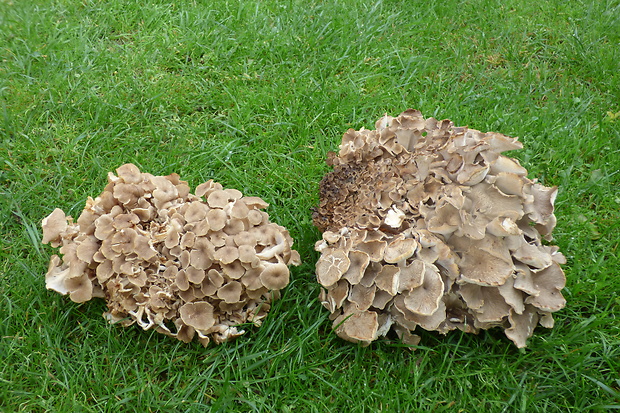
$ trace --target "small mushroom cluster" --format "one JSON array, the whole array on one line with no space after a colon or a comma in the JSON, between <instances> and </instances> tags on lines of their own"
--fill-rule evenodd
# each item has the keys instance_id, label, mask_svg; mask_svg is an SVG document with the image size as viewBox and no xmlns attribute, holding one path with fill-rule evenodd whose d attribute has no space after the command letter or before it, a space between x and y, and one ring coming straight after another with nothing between
<instances>
[{"instance_id":1,"label":"small mushroom cluster","mask_svg":"<svg viewBox=\"0 0 620 413\"><path fill-rule=\"evenodd\" d=\"M52 256L46 278L46 288L68 295L74 302L84 302L94 297L105 298L109 310L103 315L111 322L119 322L126 326L136 323L145 330L151 328L189 343L195 336L205 346L212 340L219 344L243 334L237 325L250 322L258 327L270 309L270 304L289 281L289 265L300 265L299 254L290 248L294 242L285 228L269 221L268 214L261 210L269 205L258 197L243 197L239 190L225 188L211 180L198 186L194 194L190 194L190 187L175 174L161 177L142 172L134 164L127 164L108 174L108 185L96 199L89 197L84 210L75 222L60 209L56 209L42 221L43 241L61 249L62 260L56 255Z\"/></svg>"},{"instance_id":2,"label":"small mushroom cluster","mask_svg":"<svg viewBox=\"0 0 620 413\"><path fill-rule=\"evenodd\" d=\"M473 333L496 326L504 329L506 336L519 347L524 347L537 324L550 328L554 323L552 314L566 305L561 292L565 285L565 277L560 265L566 262L557 247L543 244L542 239L550 240L556 221L553 211L557 188L549 188L527 178L527 171L517 160L501 155L503 151L523 148L517 139L493 132L485 133L465 127L457 127L449 120L425 119L419 111L410 109L395 118L386 115L376 123L376 130L349 130L344 134L338 155L330 153L327 163L335 168L320 182L320 202L312 221L324 234L314 247L321 254L316 266L317 279L323 288L320 297L322 304L330 311L336 333L346 340L368 344L393 329L405 343L416 345L421 338L413 333L417 327L444 333L456 329Z\"/></svg>"}]
</instances>

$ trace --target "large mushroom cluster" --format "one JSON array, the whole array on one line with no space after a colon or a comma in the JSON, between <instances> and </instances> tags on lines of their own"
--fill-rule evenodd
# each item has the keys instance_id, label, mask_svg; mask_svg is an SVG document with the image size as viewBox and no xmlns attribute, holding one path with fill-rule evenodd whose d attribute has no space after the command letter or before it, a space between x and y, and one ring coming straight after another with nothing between
<instances>
[{"instance_id":1,"label":"large mushroom cluster","mask_svg":"<svg viewBox=\"0 0 620 413\"><path fill-rule=\"evenodd\" d=\"M237 327L249 321L258 327L270 309L270 304L289 281L289 265L300 265L299 253L291 249L293 240L285 228L269 221L268 214L261 210L269 205L258 197L243 197L239 190L225 188L211 180L198 186L192 195L186 182L180 180L178 175L158 176L140 172L135 165L127 164L108 174L108 184L99 197L88 199L84 210L75 223L58 208L43 220L43 242L59 248L63 257L52 256L46 278L46 288L68 295L74 302L84 302L94 297L105 298L109 310L103 315L111 322L119 322L126 326L136 323L145 330L153 328L162 333L189 343L195 336L205 346L212 340L219 344L245 333Z\"/></svg>"},{"instance_id":2,"label":"large mushroom cluster","mask_svg":"<svg viewBox=\"0 0 620 413\"><path fill-rule=\"evenodd\" d=\"M376 123L376 130L348 130L343 137L338 155L331 153L327 163L335 168L320 183L320 203L314 214L313 222L324 234L314 247L321 254L316 266L317 281L323 286L320 301L330 311L336 333L346 340L368 344L393 329L405 343L416 345L421 338L413 332L418 328L445 333L455 329L476 333L481 329L500 327L518 347L524 347L537 324L550 328L555 323L551 314L566 305L561 291L565 285L565 277L560 265L566 262L556 246L547 246L542 239L549 240L556 221L553 211L557 188L549 188L527 178L527 170L516 160L500 154L505 151L523 148L517 139L493 132L485 133L465 127L457 127L449 120L425 119L419 111L410 109L395 118L386 115Z\"/></svg>"}]
</instances>

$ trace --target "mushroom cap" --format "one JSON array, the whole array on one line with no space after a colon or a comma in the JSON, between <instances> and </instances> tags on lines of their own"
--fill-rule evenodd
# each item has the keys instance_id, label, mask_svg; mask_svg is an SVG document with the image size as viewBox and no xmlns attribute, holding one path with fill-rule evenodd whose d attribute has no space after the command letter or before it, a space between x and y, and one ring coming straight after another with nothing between
<instances>
[{"instance_id":1,"label":"mushroom cap","mask_svg":"<svg viewBox=\"0 0 620 413\"><path fill-rule=\"evenodd\" d=\"M373 311L360 311L350 314L341 316L342 320L336 318L336 322L341 325L336 329L336 333L342 338L349 341L360 342L364 344L368 344L376 338L377 331L379 327L378 318L378 314Z\"/></svg>"},{"instance_id":2,"label":"mushroom cap","mask_svg":"<svg viewBox=\"0 0 620 413\"><path fill-rule=\"evenodd\" d=\"M267 289L272 290L278 290L283 288L287 285L289 281L290 273L288 267L284 264L278 263L276 264L267 264L264 270L260 274L260 279L262 283Z\"/></svg>"},{"instance_id":3,"label":"mushroom cap","mask_svg":"<svg viewBox=\"0 0 620 413\"><path fill-rule=\"evenodd\" d=\"M386 292L393 296L394 296L398 293L400 276L400 268L394 265L388 265L383 266L380 271L376 276L374 280L375 285L381 290Z\"/></svg>"},{"instance_id":4,"label":"mushroom cap","mask_svg":"<svg viewBox=\"0 0 620 413\"><path fill-rule=\"evenodd\" d=\"M348 280L352 284L356 284L360 282L364 275L364 273L370 261L369 255L366 252L351 250L348 255L349 261L349 266L347 270L342 274L342 279Z\"/></svg>"},{"instance_id":5,"label":"mushroom cap","mask_svg":"<svg viewBox=\"0 0 620 413\"><path fill-rule=\"evenodd\" d=\"M527 339L533 335L534 328L535 328L539 318L537 312L530 307L528 307L521 315L511 311L509 317L510 327L505 330L505 333L508 338L515 343L518 348L522 348L526 347Z\"/></svg>"},{"instance_id":6,"label":"mushroom cap","mask_svg":"<svg viewBox=\"0 0 620 413\"><path fill-rule=\"evenodd\" d=\"M222 299L227 303L236 303L241 300L241 296L243 289L243 285L236 281L231 281L226 284L217 290L217 294L218 298Z\"/></svg>"},{"instance_id":7,"label":"mushroom cap","mask_svg":"<svg viewBox=\"0 0 620 413\"><path fill-rule=\"evenodd\" d=\"M123 165L116 169L118 177L122 179L124 183L131 184L139 184L142 180L142 175L138 167L133 164L129 163Z\"/></svg>"},{"instance_id":8,"label":"mushroom cap","mask_svg":"<svg viewBox=\"0 0 620 413\"><path fill-rule=\"evenodd\" d=\"M219 261L224 264L229 264L233 262L239 258L239 250L237 247L229 246L223 246L215 251L213 256L215 260Z\"/></svg>"},{"instance_id":9,"label":"mushroom cap","mask_svg":"<svg viewBox=\"0 0 620 413\"><path fill-rule=\"evenodd\" d=\"M538 293L537 295L531 295L525 299L525 303L547 312L553 312L561 309L565 306L566 302L560 291L565 287L566 281L564 273L558 264L554 262L551 266L539 272L532 274L532 281Z\"/></svg>"},{"instance_id":10,"label":"mushroom cap","mask_svg":"<svg viewBox=\"0 0 620 413\"><path fill-rule=\"evenodd\" d=\"M204 203L200 201L192 201L185 212L185 218L187 222L195 222L200 221L205 219L208 211L208 209Z\"/></svg>"},{"instance_id":11,"label":"mushroom cap","mask_svg":"<svg viewBox=\"0 0 620 413\"><path fill-rule=\"evenodd\" d=\"M388 263L396 263L412 256L416 250L418 245L415 239L409 238L403 239L397 239L388 244L385 250L383 259Z\"/></svg>"},{"instance_id":12,"label":"mushroom cap","mask_svg":"<svg viewBox=\"0 0 620 413\"><path fill-rule=\"evenodd\" d=\"M340 308L345 300L349 294L349 288L350 284L345 280L341 280L338 282L328 290L323 289L324 295L325 300L321 300L327 307L332 313L336 308Z\"/></svg>"},{"instance_id":13,"label":"mushroom cap","mask_svg":"<svg viewBox=\"0 0 620 413\"><path fill-rule=\"evenodd\" d=\"M205 301L200 301L183 304L179 309L180 318L186 325L198 330L206 330L212 327L217 321L214 317L214 307L209 303Z\"/></svg>"},{"instance_id":14,"label":"mushroom cap","mask_svg":"<svg viewBox=\"0 0 620 413\"><path fill-rule=\"evenodd\" d=\"M336 283L348 269L350 265L350 259L344 251L336 250L330 255L322 255L316 263L316 269L317 279L320 284L325 287L328 287Z\"/></svg>"},{"instance_id":15,"label":"mushroom cap","mask_svg":"<svg viewBox=\"0 0 620 413\"><path fill-rule=\"evenodd\" d=\"M422 283L421 285L410 290L404 297L404 304L406 308L414 313L427 316L435 313L439 307L439 304L443 296L444 290L444 283L436 267L432 264L426 265Z\"/></svg>"},{"instance_id":16,"label":"mushroom cap","mask_svg":"<svg viewBox=\"0 0 620 413\"><path fill-rule=\"evenodd\" d=\"M227 217L226 212L220 209L210 209L206 215L206 220L208 221L210 230L216 232L222 230L226 225L227 221Z\"/></svg>"},{"instance_id":17,"label":"mushroom cap","mask_svg":"<svg viewBox=\"0 0 620 413\"><path fill-rule=\"evenodd\" d=\"M45 244L52 243L52 246L57 246L59 245L58 241L62 234L68 227L65 214L61 209L55 207L54 211L42 220L42 225L43 232L42 243Z\"/></svg>"},{"instance_id":18,"label":"mushroom cap","mask_svg":"<svg viewBox=\"0 0 620 413\"><path fill-rule=\"evenodd\" d=\"M356 308L363 311L368 310L373 303L375 295L377 289L375 285L368 286L368 287L361 284L356 284L351 287L349 291L348 300L352 303L354 303Z\"/></svg>"},{"instance_id":19,"label":"mushroom cap","mask_svg":"<svg viewBox=\"0 0 620 413\"><path fill-rule=\"evenodd\" d=\"M399 276L398 293L402 293L406 291L410 291L422 285L424 280L424 275L426 270L426 266L423 260L413 260L410 265L401 266Z\"/></svg>"},{"instance_id":20,"label":"mushroom cap","mask_svg":"<svg viewBox=\"0 0 620 413\"><path fill-rule=\"evenodd\" d=\"M100 241L93 235L85 236L85 239L80 242L76 249L76 254L77 258L86 263L89 264L93 262L93 258L96 253L99 249L101 245Z\"/></svg>"},{"instance_id":21,"label":"mushroom cap","mask_svg":"<svg viewBox=\"0 0 620 413\"><path fill-rule=\"evenodd\" d=\"M57 292L63 295L67 294L69 290L65 283L67 277L69 272L68 266L61 266L61 258L57 255L52 255L48 268L45 279L46 283L46 288Z\"/></svg>"}]
</instances>

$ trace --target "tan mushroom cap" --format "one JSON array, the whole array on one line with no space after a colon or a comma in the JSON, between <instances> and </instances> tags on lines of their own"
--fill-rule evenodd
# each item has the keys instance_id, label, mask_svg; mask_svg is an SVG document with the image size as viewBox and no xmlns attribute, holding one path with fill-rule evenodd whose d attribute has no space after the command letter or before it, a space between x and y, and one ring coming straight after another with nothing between
<instances>
[{"instance_id":1,"label":"tan mushroom cap","mask_svg":"<svg viewBox=\"0 0 620 413\"><path fill-rule=\"evenodd\" d=\"M195 201L190 203L185 213L185 220L188 222L193 222L200 221L205 219L208 211L206 205L199 201Z\"/></svg>"},{"instance_id":2,"label":"tan mushroom cap","mask_svg":"<svg viewBox=\"0 0 620 413\"><path fill-rule=\"evenodd\" d=\"M48 268L45 279L46 283L46 288L57 292L63 295L67 294L69 290L65 283L67 276L68 278L69 270L68 266L61 266L61 258L57 255L52 255Z\"/></svg>"},{"instance_id":3,"label":"tan mushroom cap","mask_svg":"<svg viewBox=\"0 0 620 413\"><path fill-rule=\"evenodd\" d=\"M262 199L258 197L246 196L248 197L244 197L244 201L247 206L252 208L259 209L264 209L266 208L270 205Z\"/></svg>"},{"instance_id":4,"label":"tan mushroom cap","mask_svg":"<svg viewBox=\"0 0 620 413\"><path fill-rule=\"evenodd\" d=\"M376 289L371 307L380 310L384 310L388 304L393 300L393 295L387 292L380 289Z\"/></svg>"},{"instance_id":5,"label":"tan mushroom cap","mask_svg":"<svg viewBox=\"0 0 620 413\"><path fill-rule=\"evenodd\" d=\"M223 190L216 190L210 193L207 198L207 202L211 208L224 208L228 204L229 200L229 195L227 191L222 189Z\"/></svg>"},{"instance_id":6,"label":"tan mushroom cap","mask_svg":"<svg viewBox=\"0 0 620 413\"><path fill-rule=\"evenodd\" d=\"M214 191L223 189L222 185L213 181L214 180L210 180L197 186L195 192L196 196L200 198L204 197L205 195L207 196L212 192Z\"/></svg>"},{"instance_id":7,"label":"tan mushroom cap","mask_svg":"<svg viewBox=\"0 0 620 413\"><path fill-rule=\"evenodd\" d=\"M509 314L511 308L506 302L500 293L498 287L488 287L470 284L460 286L459 292L469 307L476 312L478 322L483 323L498 323L505 319Z\"/></svg>"},{"instance_id":8,"label":"tan mushroom cap","mask_svg":"<svg viewBox=\"0 0 620 413\"><path fill-rule=\"evenodd\" d=\"M361 243L356 246L357 250L367 253L369 256L371 261L378 262L382 259L387 243L384 241L377 240L374 240Z\"/></svg>"},{"instance_id":9,"label":"tan mushroom cap","mask_svg":"<svg viewBox=\"0 0 620 413\"><path fill-rule=\"evenodd\" d=\"M336 333L342 338L349 341L360 342L364 344L368 344L372 341L376 339L376 334L379 327L377 312L371 311L361 311L351 314L342 316L334 321L341 325L336 329Z\"/></svg>"},{"instance_id":10,"label":"tan mushroom cap","mask_svg":"<svg viewBox=\"0 0 620 413\"><path fill-rule=\"evenodd\" d=\"M436 312L438 308L444 292L444 283L437 269L433 264L425 265L425 270L422 284L418 287L414 288L404 295L404 304L406 308L416 314L428 316Z\"/></svg>"},{"instance_id":11,"label":"tan mushroom cap","mask_svg":"<svg viewBox=\"0 0 620 413\"><path fill-rule=\"evenodd\" d=\"M552 314L551 313L543 312L542 313L538 312L539 316L539 324L544 327L547 328L553 328L555 323L555 321Z\"/></svg>"},{"instance_id":12,"label":"tan mushroom cap","mask_svg":"<svg viewBox=\"0 0 620 413\"><path fill-rule=\"evenodd\" d=\"M67 230L67 223L65 213L57 207L52 213L42 220L42 224L43 234L42 243L45 244L51 243L54 248L60 245L60 238L62 233Z\"/></svg>"},{"instance_id":13,"label":"tan mushroom cap","mask_svg":"<svg viewBox=\"0 0 620 413\"><path fill-rule=\"evenodd\" d=\"M526 298L525 303L533 306L541 310L552 312L562 309L565 306L566 302L560 291L565 287L566 281L564 273L556 262L551 265L551 266L537 273L532 274L532 281L538 293L537 295L532 295Z\"/></svg>"},{"instance_id":14,"label":"tan mushroom cap","mask_svg":"<svg viewBox=\"0 0 620 413\"><path fill-rule=\"evenodd\" d=\"M506 283L497 287L499 293L516 314L522 314L525 309L524 298L523 292L518 289L514 287L515 277L509 277L506 282Z\"/></svg>"},{"instance_id":15,"label":"tan mushroom cap","mask_svg":"<svg viewBox=\"0 0 620 413\"><path fill-rule=\"evenodd\" d=\"M412 256L415 252L418 246L417 240L410 238L406 238L404 239L398 239L388 244L385 250L383 259L388 263L396 263Z\"/></svg>"},{"instance_id":16,"label":"tan mushroom cap","mask_svg":"<svg viewBox=\"0 0 620 413\"><path fill-rule=\"evenodd\" d=\"M161 176L159 177L153 177L152 181L156 188L153 191L153 197L156 208L161 208L174 199L178 196L178 191L174 184L166 177Z\"/></svg>"},{"instance_id":17,"label":"tan mushroom cap","mask_svg":"<svg viewBox=\"0 0 620 413\"><path fill-rule=\"evenodd\" d=\"M96 254L100 247L100 241L94 236L90 235L85 237L76 248L76 252L77 258L84 262L88 264L92 263L94 255Z\"/></svg>"},{"instance_id":18,"label":"tan mushroom cap","mask_svg":"<svg viewBox=\"0 0 620 413\"><path fill-rule=\"evenodd\" d=\"M488 286L497 286L505 283L508 278L513 274L515 268L510 254L506 246L502 243L501 239L493 236L488 236L483 240L478 242L465 239L454 240L459 250L464 246L468 246L462 253L463 256L459 264L461 271L460 282L467 282L479 285Z\"/></svg>"},{"instance_id":19,"label":"tan mushroom cap","mask_svg":"<svg viewBox=\"0 0 620 413\"><path fill-rule=\"evenodd\" d=\"M328 291L323 289L323 291L325 294L325 301L328 307L332 313L336 308L340 308L345 300L349 294L349 288L350 284L345 280L341 280L334 285Z\"/></svg>"},{"instance_id":20,"label":"tan mushroom cap","mask_svg":"<svg viewBox=\"0 0 620 413\"><path fill-rule=\"evenodd\" d=\"M213 255L214 259L224 264L229 264L233 262L239 258L239 250L237 247L229 246L223 246L215 251Z\"/></svg>"},{"instance_id":21,"label":"tan mushroom cap","mask_svg":"<svg viewBox=\"0 0 620 413\"><path fill-rule=\"evenodd\" d=\"M350 287L348 299L350 302L355 304L357 309L363 311L368 310L373 303L375 296L376 290L376 286L373 285L369 287L367 287L361 284L357 284Z\"/></svg>"},{"instance_id":22,"label":"tan mushroom cap","mask_svg":"<svg viewBox=\"0 0 620 413\"><path fill-rule=\"evenodd\" d=\"M377 287L381 290L386 292L392 296L395 296L398 292L399 287L400 273L401 269L394 265L384 265L381 270L376 276L374 280Z\"/></svg>"},{"instance_id":23,"label":"tan mushroom cap","mask_svg":"<svg viewBox=\"0 0 620 413\"><path fill-rule=\"evenodd\" d=\"M235 234L233 238L235 245L239 246L246 245L253 247L257 246L257 240L254 234L251 233L247 231L242 231L241 233Z\"/></svg>"},{"instance_id":24,"label":"tan mushroom cap","mask_svg":"<svg viewBox=\"0 0 620 413\"><path fill-rule=\"evenodd\" d=\"M336 283L348 269L350 265L350 261L349 258L345 252L340 250L336 250L330 255L322 255L316 263L316 269L317 279L322 286L328 287Z\"/></svg>"},{"instance_id":25,"label":"tan mushroom cap","mask_svg":"<svg viewBox=\"0 0 620 413\"><path fill-rule=\"evenodd\" d=\"M422 286L426 270L426 266L423 260L414 260L408 265L400 267L398 290L398 293L402 293L406 291L410 291L418 287Z\"/></svg>"},{"instance_id":26,"label":"tan mushroom cap","mask_svg":"<svg viewBox=\"0 0 620 413\"><path fill-rule=\"evenodd\" d=\"M231 279L236 280L241 278L245 274L246 270L245 266L240 262L240 261L236 260L231 263L227 264L221 264L223 273Z\"/></svg>"},{"instance_id":27,"label":"tan mushroom cap","mask_svg":"<svg viewBox=\"0 0 620 413\"><path fill-rule=\"evenodd\" d=\"M210 230L216 232L222 230L226 226L227 220L227 215L223 210L219 209L212 209L207 212L206 217L207 222L208 220Z\"/></svg>"},{"instance_id":28,"label":"tan mushroom cap","mask_svg":"<svg viewBox=\"0 0 620 413\"><path fill-rule=\"evenodd\" d=\"M462 279L474 284L490 286L497 286L503 284L512 274L514 270L514 266L489 252L478 249L477 250L469 251L465 254L461 262Z\"/></svg>"},{"instance_id":29,"label":"tan mushroom cap","mask_svg":"<svg viewBox=\"0 0 620 413\"><path fill-rule=\"evenodd\" d=\"M236 281L231 281L218 289L217 294L218 298L222 299L227 303L236 303L240 301L243 290L243 285Z\"/></svg>"},{"instance_id":30,"label":"tan mushroom cap","mask_svg":"<svg viewBox=\"0 0 620 413\"><path fill-rule=\"evenodd\" d=\"M267 264L264 270L260 274L260 279L262 283L267 289L274 290L278 290L284 288L289 282L290 273L288 267L284 264L279 263L277 264Z\"/></svg>"},{"instance_id":31,"label":"tan mushroom cap","mask_svg":"<svg viewBox=\"0 0 620 413\"><path fill-rule=\"evenodd\" d=\"M198 330L206 330L212 327L216 323L216 319L214 317L214 307L209 303L205 301L199 301L184 304L179 309L180 318L186 325Z\"/></svg>"},{"instance_id":32,"label":"tan mushroom cap","mask_svg":"<svg viewBox=\"0 0 620 413\"><path fill-rule=\"evenodd\" d=\"M118 177L122 179L125 183L132 184L137 184L142 182L142 175L138 167L133 164L129 163L123 165L116 169Z\"/></svg>"},{"instance_id":33,"label":"tan mushroom cap","mask_svg":"<svg viewBox=\"0 0 620 413\"><path fill-rule=\"evenodd\" d=\"M342 274L342 278L349 281L352 284L356 284L360 282L368 265L370 261L370 257L367 253L360 251L354 251L349 252L348 256L350 263L348 269Z\"/></svg>"},{"instance_id":34,"label":"tan mushroom cap","mask_svg":"<svg viewBox=\"0 0 620 413\"><path fill-rule=\"evenodd\" d=\"M243 263L248 263L253 267L257 267L261 260L257 257L255 248L250 245L243 244L238 247L238 252L239 260Z\"/></svg>"},{"instance_id":35,"label":"tan mushroom cap","mask_svg":"<svg viewBox=\"0 0 620 413\"><path fill-rule=\"evenodd\" d=\"M198 269L194 267L190 266L185 270L186 277L188 281L194 284L201 284L204 279L206 275L205 271L202 269Z\"/></svg>"},{"instance_id":36,"label":"tan mushroom cap","mask_svg":"<svg viewBox=\"0 0 620 413\"><path fill-rule=\"evenodd\" d=\"M538 246L523 242L521 246L513 252L512 256L517 260L532 267L540 269L544 269L552 265L553 261L551 256L542 246Z\"/></svg>"},{"instance_id":37,"label":"tan mushroom cap","mask_svg":"<svg viewBox=\"0 0 620 413\"><path fill-rule=\"evenodd\" d=\"M527 338L531 337L538 321L538 315L529 305L522 314L518 314L511 312L509 316L510 327L505 330L505 333L508 338L515 343L518 348L522 348L526 347Z\"/></svg>"}]
</instances>

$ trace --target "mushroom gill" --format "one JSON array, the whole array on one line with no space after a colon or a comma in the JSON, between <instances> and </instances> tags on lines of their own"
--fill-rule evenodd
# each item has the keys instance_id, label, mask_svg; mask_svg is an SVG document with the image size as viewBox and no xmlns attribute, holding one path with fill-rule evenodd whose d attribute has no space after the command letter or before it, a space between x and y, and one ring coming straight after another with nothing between
<instances>
[{"instance_id":1,"label":"mushroom gill","mask_svg":"<svg viewBox=\"0 0 620 413\"><path fill-rule=\"evenodd\" d=\"M104 315L110 322L120 322L124 327L136 323L145 330L153 328L159 332L189 343L195 336L205 346L212 340L218 344L232 339L244 333L238 325L250 322L259 327L268 312L271 303L289 282L289 265L300 265L299 254L292 249L293 239L285 228L269 221L266 213L262 211L268 204L256 197L244 197L238 190L226 189L211 180L196 187L196 195L191 194L189 186L176 175L158 176L140 172L135 165L127 164L108 174L108 184L98 198L88 198L85 208L76 222L58 208L42 221L43 242L59 248L62 259L57 255L52 256L46 278L46 287L69 297L76 302L85 302L96 296L106 299L108 310ZM249 215L258 215L261 219L249 219Z\"/></svg>"},{"instance_id":2,"label":"mushroom gill","mask_svg":"<svg viewBox=\"0 0 620 413\"><path fill-rule=\"evenodd\" d=\"M376 123L376 130L348 130L343 137L338 154L330 153L327 162L334 169L321 180L319 206L314 210L313 223L324 235L314 246L321 254L316 267L317 280L323 288L319 299L330 312L336 333L346 340L367 344L393 329L405 343L417 343L420 339L413 333L417 327L444 333L455 329L476 333L481 329L501 327L518 347L524 347L537 322L546 327L553 325L551 313L560 310L566 304L561 292L566 282L560 265L566 261L556 248L543 244L542 239L549 240L556 221L552 210L557 188L548 188L526 177L527 171L514 159L501 155L505 151L523 148L517 139L493 132L484 133L465 127L457 127L449 120L425 119L419 111L410 109L395 118L386 115Z\"/></svg>"}]
</instances>

